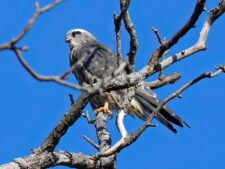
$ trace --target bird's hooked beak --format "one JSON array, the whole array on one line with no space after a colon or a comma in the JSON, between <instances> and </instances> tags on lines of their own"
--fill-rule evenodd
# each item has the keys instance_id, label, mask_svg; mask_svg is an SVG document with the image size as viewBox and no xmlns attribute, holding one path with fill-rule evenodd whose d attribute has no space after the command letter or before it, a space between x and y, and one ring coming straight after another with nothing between
<instances>
[{"instance_id":1,"label":"bird's hooked beak","mask_svg":"<svg viewBox=\"0 0 225 169\"><path fill-rule=\"evenodd\" d=\"M69 35L66 35L65 40L65 42L70 42L70 40Z\"/></svg>"}]
</instances>

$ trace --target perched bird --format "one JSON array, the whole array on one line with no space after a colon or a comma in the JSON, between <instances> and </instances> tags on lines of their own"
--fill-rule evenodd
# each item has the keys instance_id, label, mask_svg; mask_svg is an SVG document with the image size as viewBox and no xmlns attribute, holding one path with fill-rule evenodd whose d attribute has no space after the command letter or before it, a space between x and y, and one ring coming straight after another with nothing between
<instances>
[{"instance_id":1,"label":"perched bird","mask_svg":"<svg viewBox=\"0 0 225 169\"><path fill-rule=\"evenodd\" d=\"M92 34L85 30L81 29L74 29L67 32L66 36L65 41L69 43L70 51L70 66L77 64L77 65L73 72L80 85L91 84L96 83L98 79L102 79L112 75L119 66L116 54L112 52L110 48L99 42ZM129 107L127 113L131 115L135 115L141 119L141 120L145 121L149 115L157 106L161 101L157 98L155 93L147 86L141 83L137 89ZM102 111L111 115L112 113L109 109L117 109L119 104L120 105L123 103L126 95L129 89L124 89L122 90L107 92L102 95L96 95L89 101L95 113ZM190 126L186 123L172 111L169 107L165 105L157 115L156 119L168 128L175 133L177 132L176 128L171 124L171 122L181 127L185 124L188 128ZM120 73L127 73L124 71Z\"/></svg>"}]
</instances>

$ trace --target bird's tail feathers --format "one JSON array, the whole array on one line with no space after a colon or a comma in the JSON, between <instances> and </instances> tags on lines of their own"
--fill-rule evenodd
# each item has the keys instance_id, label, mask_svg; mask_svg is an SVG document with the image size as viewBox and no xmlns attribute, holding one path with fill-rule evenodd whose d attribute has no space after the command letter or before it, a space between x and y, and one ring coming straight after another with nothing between
<instances>
[{"instance_id":1,"label":"bird's tail feathers","mask_svg":"<svg viewBox=\"0 0 225 169\"><path fill-rule=\"evenodd\" d=\"M156 95L149 87L142 84L142 85L136 90L134 98L132 99L131 106L135 107L136 112L135 110L134 114L136 115L141 119L145 121L146 121L147 118L155 109L161 102L156 96ZM183 124L190 128L190 126L183 120L172 111L168 106L164 105L158 114L157 113L156 119L168 128L175 133L177 132L176 128L169 122L171 122L181 127L183 127Z\"/></svg>"}]
</instances>

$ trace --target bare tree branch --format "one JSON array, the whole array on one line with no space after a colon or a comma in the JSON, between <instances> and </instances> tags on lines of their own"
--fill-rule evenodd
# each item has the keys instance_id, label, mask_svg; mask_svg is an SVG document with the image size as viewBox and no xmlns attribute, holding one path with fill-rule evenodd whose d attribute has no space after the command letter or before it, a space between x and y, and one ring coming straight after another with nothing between
<instances>
[{"instance_id":1,"label":"bare tree branch","mask_svg":"<svg viewBox=\"0 0 225 169\"><path fill-rule=\"evenodd\" d=\"M117 55L120 59L122 57L121 52L121 42L120 37L121 25L121 21L122 17L125 25L125 27L130 36L130 47L128 55L129 57L129 70L130 72L134 72L135 70L135 57L137 50L138 44L136 32L133 26L133 24L130 18L129 14L128 9L130 2L130 0L120 0L120 4L121 12L119 16L115 14L114 17L115 29L117 40Z\"/></svg>"},{"instance_id":2,"label":"bare tree branch","mask_svg":"<svg viewBox=\"0 0 225 169\"><path fill-rule=\"evenodd\" d=\"M189 82L178 90L172 94L163 101L163 105L164 105L169 101L178 96L185 90L189 87L196 83L205 78L212 78L218 75L223 72L225 73L225 64L224 64L220 66L215 73L209 72L204 73L198 77L193 80Z\"/></svg>"},{"instance_id":3,"label":"bare tree branch","mask_svg":"<svg viewBox=\"0 0 225 169\"><path fill-rule=\"evenodd\" d=\"M50 152L39 154L32 154L28 156L21 158L17 158L13 160L13 162L8 163L1 166L0 165L0 169L23 169L27 168L32 169L43 169L51 167L63 165L63 166L67 166L73 168L81 168L92 169L96 168L97 169L96 164L96 159L95 159L91 156L87 156L81 153L72 153L60 150L57 152Z\"/></svg>"},{"instance_id":4,"label":"bare tree branch","mask_svg":"<svg viewBox=\"0 0 225 169\"><path fill-rule=\"evenodd\" d=\"M149 70L150 76L154 71L155 67L158 63L159 58L160 58L165 51L171 47L176 43L177 43L180 38L182 37L194 26L202 12L204 11L205 0L197 0L197 2L193 13L191 17L186 23L183 27L174 34L171 39L170 39L166 42L160 45L156 50L151 57L151 58L148 63L149 66L150 64L150 72Z\"/></svg>"},{"instance_id":5,"label":"bare tree branch","mask_svg":"<svg viewBox=\"0 0 225 169\"><path fill-rule=\"evenodd\" d=\"M122 61L122 57L121 44L121 19L118 18L120 18L119 15L115 14L114 15L114 22L116 35L117 49L117 59L118 63L117 63L119 66L121 59Z\"/></svg>"},{"instance_id":6,"label":"bare tree branch","mask_svg":"<svg viewBox=\"0 0 225 169\"><path fill-rule=\"evenodd\" d=\"M64 80L67 75L78 66L79 62L78 64L76 64L63 74L59 76L45 76L37 74L26 62L23 57L19 49L15 48L13 48L13 50L15 53L19 61L24 68L36 79L40 81L52 81L62 85L65 86L75 89L80 90L84 90L89 91L90 89L90 87L81 86L77 85L75 85Z\"/></svg>"},{"instance_id":7,"label":"bare tree branch","mask_svg":"<svg viewBox=\"0 0 225 169\"><path fill-rule=\"evenodd\" d=\"M95 148L96 148L98 151L100 146L95 143L90 139L86 136L84 135L83 134L83 138L88 142Z\"/></svg>"},{"instance_id":8,"label":"bare tree branch","mask_svg":"<svg viewBox=\"0 0 225 169\"><path fill-rule=\"evenodd\" d=\"M126 115L127 113L123 110L125 109L119 109L117 112L116 124L117 128L120 133L121 137L124 138L128 135L124 124L123 122L124 118Z\"/></svg>"},{"instance_id":9,"label":"bare tree branch","mask_svg":"<svg viewBox=\"0 0 225 169\"><path fill-rule=\"evenodd\" d=\"M160 44L162 44L162 42L163 42L159 33L157 29L153 27L152 28L153 32L155 33Z\"/></svg>"},{"instance_id":10,"label":"bare tree branch","mask_svg":"<svg viewBox=\"0 0 225 169\"><path fill-rule=\"evenodd\" d=\"M207 0L197 0L197 2L193 13L191 17L186 24L171 37L171 39L170 39L166 42L165 43L166 48L170 48L171 47L176 43L177 43L179 39L185 35L191 28L193 28L199 17L203 11L206 11L204 10L205 2Z\"/></svg>"},{"instance_id":11,"label":"bare tree branch","mask_svg":"<svg viewBox=\"0 0 225 169\"><path fill-rule=\"evenodd\" d=\"M82 116L86 118L88 122L88 123L93 124L94 124L95 120L96 119L92 120L91 119L87 110L86 109L86 114L83 114L82 112Z\"/></svg>"},{"instance_id":12,"label":"bare tree branch","mask_svg":"<svg viewBox=\"0 0 225 169\"><path fill-rule=\"evenodd\" d=\"M213 9L217 9L212 13L211 13L205 21L200 33L199 38L196 44L195 44L191 47L178 53L178 54L171 56L162 62L158 64L157 70L163 69L180 60L186 58L186 57L198 52L206 49L206 45L205 45L208 35L210 29L215 20L225 12L225 2L222 0L216 8Z\"/></svg>"},{"instance_id":13,"label":"bare tree branch","mask_svg":"<svg viewBox=\"0 0 225 169\"><path fill-rule=\"evenodd\" d=\"M107 124L107 119L108 115L103 113L104 112L99 112L97 115L96 119L94 125L95 123L96 132L99 144L99 152L106 152L109 148L110 150L111 144L111 137L109 133L106 128ZM115 155L111 155L113 156L110 156L102 158L99 159L100 163L100 166L104 168L113 169L115 164L115 160L116 156Z\"/></svg>"},{"instance_id":14,"label":"bare tree branch","mask_svg":"<svg viewBox=\"0 0 225 169\"><path fill-rule=\"evenodd\" d=\"M18 36L7 43L0 45L0 51L3 50L7 49L11 49L12 50L15 44L19 42L27 33L31 28L38 17L39 15L45 12L50 10L57 5L64 1L65 0L57 0L53 3L45 6L46 7L40 8L39 9L39 4L37 1L35 4L35 8L36 8L35 12L22 31Z\"/></svg>"},{"instance_id":15,"label":"bare tree branch","mask_svg":"<svg viewBox=\"0 0 225 169\"><path fill-rule=\"evenodd\" d=\"M164 69L161 69L159 74L158 79L162 81L165 77L164 73ZM168 50L166 51L162 54L161 61L162 63L165 59L165 56L171 51Z\"/></svg>"},{"instance_id":16,"label":"bare tree branch","mask_svg":"<svg viewBox=\"0 0 225 169\"><path fill-rule=\"evenodd\" d=\"M39 153L41 153L45 151L52 152L60 140L62 136L66 133L69 127L73 125L76 120L78 120L81 114L83 109L88 103L91 97L91 94L89 94L86 92L82 92L78 99L76 101L71 107L64 115L60 121L46 138L45 140L40 147L36 150L35 151Z\"/></svg>"},{"instance_id":17,"label":"bare tree branch","mask_svg":"<svg viewBox=\"0 0 225 169\"><path fill-rule=\"evenodd\" d=\"M154 81L150 82L143 82L151 88L151 89L155 89L163 86L169 84L173 84L180 79L181 75L176 73L174 73L170 75L163 78L165 79L161 80L158 80L158 79Z\"/></svg>"},{"instance_id":18,"label":"bare tree branch","mask_svg":"<svg viewBox=\"0 0 225 169\"><path fill-rule=\"evenodd\" d=\"M18 36L7 43L0 45L0 51L2 50L9 49L13 51L16 55L19 61L26 70L36 79L40 81L52 81L65 86L75 89L80 90L85 90L87 91L91 88L89 87L83 87L76 85L75 85L64 80L68 75L71 72L76 68L77 64L73 65L70 69L60 76L43 76L36 73L26 62L22 56L21 52L19 51L23 50L27 50L29 48L25 47L19 48L15 47L15 44L19 42L28 32L31 28L35 22L39 15L45 12L50 10L57 5L64 1L65 0L57 0L53 3L45 6L46 7L40 8L38 2L35 3L35 12L25 27L22 31Z\"/></svg>"},{"instance_id":19,"label":"bare tree branch","mask_svg":"<svg viewBox=\"0 0 225 169\"><path fill-rule=\"evenodd\" d=\"M73 95L71 94L69 94L71 105L72 106L75 102L73 98Z\"/></svg>"}]
</instances>

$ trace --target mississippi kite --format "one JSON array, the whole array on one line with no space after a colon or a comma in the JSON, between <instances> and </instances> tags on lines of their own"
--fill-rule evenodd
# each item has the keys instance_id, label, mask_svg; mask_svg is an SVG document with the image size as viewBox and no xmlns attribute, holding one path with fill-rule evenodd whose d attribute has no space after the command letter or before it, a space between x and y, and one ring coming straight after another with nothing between
<instances>
[{"instance_id":1,"label":"mississippi kite","mask_svg":"<svg viewBox=\"0 0 225 169\"><path fill-rule=\"evenodd\" d=\"M113 53L110 48L99 42L92 34L85 30L81 29L73 29L68 32L66 36L65 41L69 43L70 51L70 66L80 62L76 67L73 72L80 85L96 83L98 79L102 79L112 75L113 72L119 67L116 54ZM137 89L134 96L128 109L128 113L131 115L135 115L141 119L141 120L145 121L149 115L157 106L161 101L157 98L155 93L147 86L142 83ZM127 89L122 90L109 92L115 97L113 99L109 93L105 93L104 95L96 95L89 101L93 109L99 111L104 111L110 115L111 115L111 111L108 109L117 109L119 104L120 106L123 102L126 94ZM157 115L156 119L168 128L175 133L177 132L176 128L170 123L174 123L182 128L184 123L188 128L190 126L186 123L172 111L169 107L165 105ZM126 73L125 71L121 73Z\"/></svg>"}]
</instances>

